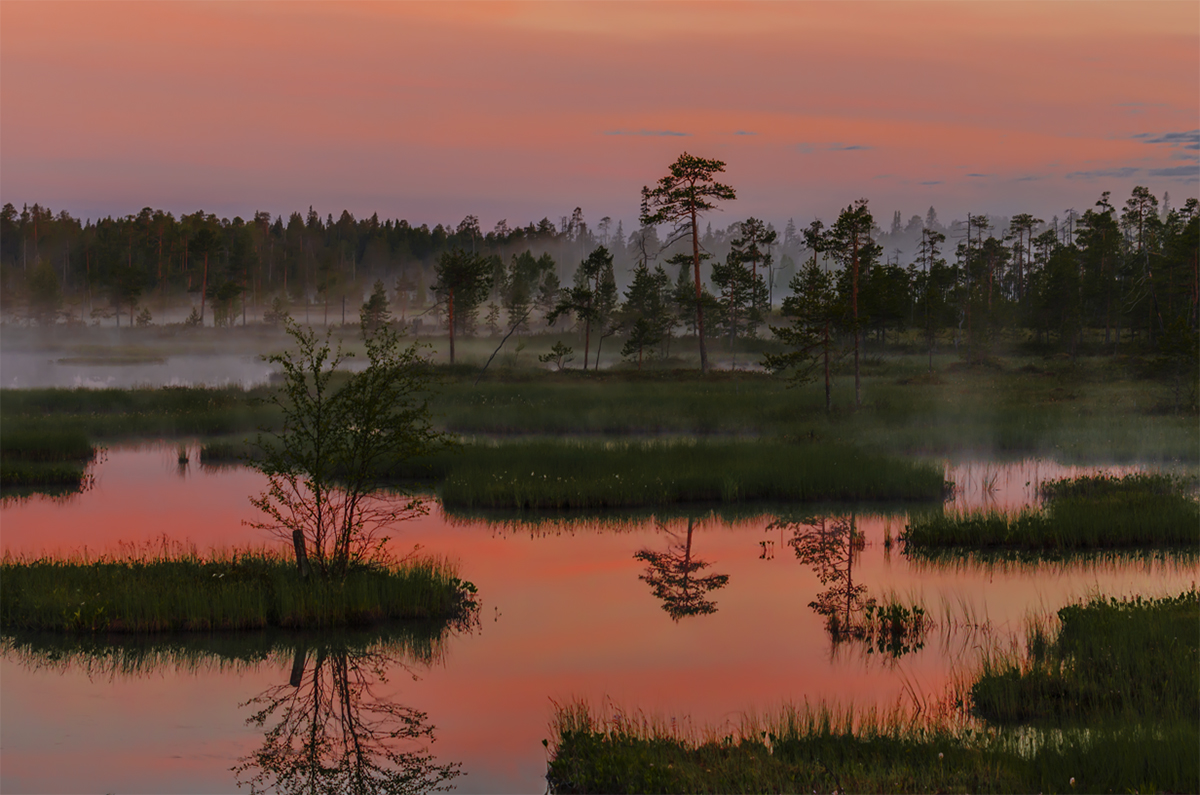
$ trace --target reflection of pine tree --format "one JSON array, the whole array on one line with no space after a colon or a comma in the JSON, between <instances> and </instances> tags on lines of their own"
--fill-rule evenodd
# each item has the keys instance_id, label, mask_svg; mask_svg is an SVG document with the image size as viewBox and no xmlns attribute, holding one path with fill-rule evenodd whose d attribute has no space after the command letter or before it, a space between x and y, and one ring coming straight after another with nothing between
<instances>
[{"instance_id":1,"label":"reflection of pine tree","mask_svg":"<svg viewBox=\"0 0 1200 795\"><path fill-rule=\"evenodd\" d=\"M385 681L385 668L398 663L403 665L402 654L384 642L365 649L335 643L317 649L312 669L308 670L308 649L297 648L290 683L273 687L248 702L259 709L247 722L261 727L275 717L279 721L266 732L263 745L233 769L240 776L254 771L249 780L251 792L394 793L411 793L450 789L447 783L460 774L459 764L438 764L426 747L432 740L432 728L423 712L377 697L374 688Z\"/></svg>"},{"instance_id":2,"label":"reflection of pine tree","mask_svg":"<svg viewBox=\"0 0 1200 795\"><path fill-rule=\"evenodd\" d=\"M835 641L852 637L861 637L864 632L862 618L863 609L874 604L874 599L866 596L867 587L854 581L854 566L856 557L864 547L864 538L855 528L855 518L853 514L848 517L820 517L801 523L792 523L793 537L788 541L800 561L812 567L826 589L809 605L819 614L825 617L827 629Z\"/></svg>"},{"instance_id":3,"label":"reflection of pine tree","mask_svg":"<svg viewBox=\"0 0 1200 795\"><path fill-rule=\"evenodd\" d=\"M634 557L647 563L646 573L639 577L650 585L656 598L662 601L664 610L676 621L685 616L716 613L716 603L704 597L708 592L722 588L728 583L729 576L724 574L697 576L699 572L708 567L710 563L692 557L692 547L694 519L689 516L686 540L682 545L677 543L670 545L665 553L656 552L646 549L638 551Z\"/></svg>"}]
</instances>

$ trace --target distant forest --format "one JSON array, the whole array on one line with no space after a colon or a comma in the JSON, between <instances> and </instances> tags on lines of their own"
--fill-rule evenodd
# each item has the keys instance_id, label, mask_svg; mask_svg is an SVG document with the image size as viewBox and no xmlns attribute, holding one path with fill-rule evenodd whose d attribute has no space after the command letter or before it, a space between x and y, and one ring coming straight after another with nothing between
<instances>
[{"instance_id":1,"label":"distant forest","mask_svg":"<svg viewBox=\"0 0 1200 795\"><path fill-rule=\"evenodd\" d=\"M225 326L280 322L286 314L316 324L358 321L362 308L426 333L445 328L454 267L476 274L453 308L454 329L463 334L533 333L574 324L594 335L626 338L626 355L636 359L668 353L671 337L694 332L697 299L691 285L691 240L664 247L655 226L627 230L607 217L590 226L578 207L568 216L511 228L504 220L485 233L472 215L453 226L413 226L409 222L316 214L224 219L202 211L178 217L149 207L134 215L86 222L35 204L18 210L10 203L0 211L0 312L5 323L139 325L172 323ZM897 211L886 228L877 223L864 199L845 209L828 229L819 220L801 227L790 220L782 231L751 217L721 229L701 219L705 316L713 318L712 339L768 338L781 313L796 323L820 325L822 316L843 333L851 321L867 338L883 341L906 330L933 340L944 334L981 347L1001 333L1016 334L1073 352L1083 337L1111 346L1134 338L1152 342L1167 329L1197 331L1199 299L1200 212L1193 197L1176 209L1139 186L1123 204L1104 193L1089 210L1046 220L1023 214L1007 218L973 215L943 225L933 209L905 221ZM849 284L853 255L858 284ZM851 299L857 304L853 322L846 308Z\"/></svg>"}]
</instances>

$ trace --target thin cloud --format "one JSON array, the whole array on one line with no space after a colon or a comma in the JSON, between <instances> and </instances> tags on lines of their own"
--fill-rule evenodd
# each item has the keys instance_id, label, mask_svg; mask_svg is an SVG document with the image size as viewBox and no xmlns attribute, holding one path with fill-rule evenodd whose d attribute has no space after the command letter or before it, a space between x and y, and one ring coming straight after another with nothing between
<instances>
[{"instance_id":1,"label":"thin cloud","mask_svg":"<svg viewBox=\"0 0 1200 795\"><path fill-rule=\"evenodd\" d=\"M1020 182L1029 181L1036 181L1044 178L1040 176L1030 175L1026 175L1015 179Z\"/></svg>"},{"instance_id":2,"label":"thin cloud","mask_svg":"<svg viewBox=\"0 0 1200 795\"><path fill-rule=\"evenodd\" d=\"M863 151L872 150L874 147L864 144L844 144L840 142L801 142L795 146L798 152L806 154L817 150L826 151Z\"/></svg>"},{"instance_id":3,"label":"thin cloud","mask_svg":"<svg viewBox=\"0 0 1200 795\"><path fill-rule=\"evenodd\" d=\"M993 176L992 174L978 173L969 173L965 176L975 178L984 178L988 177Z\"/></svg>"},{"instance_id":4,"label":"thin cloud","mask_svg":"<svg viewBox=\"0 0 1200 795\"><path fill-rule=\"evenodd\" d=\"M617 130L605 131L603 134L607 136L634 136L657 137L667 136L674 137L681 137L693 135L692 133L668 130L647 130L643 129L638 131L628 130Z\"/></svg>"},{"instance_id":5,"label":"thin cloud","mask_svg":"<svg viewBox=\"0 0 1200 795\"><path fill-rule=\"evenodd\" d=\"M942 180L931 180L929 181L922 181L917 184L921 185L928 186L944 184Z\"/></svg>"},{"instance_id":6,"label":"thin cloud","mask_svg":"<svg viewBox=\"0 0 1200 795\"><path fill-rule=\"evenodd\" d=\"M759 134L755 131L750 131L738 130L734 132L734 135L741 136L754 136Z\"/></svg>"},{"instance_id":7,"label":"thin cloud","mask_svg":"<svg viewBox=\"0 0 1200 795\"><path fill-rule=\"evenodd\" d=\"M1186 148L1200 148L1200 129L1190 131L1159 133L1142 133L1131 136L1148 144L1164 144L1172 146L1186 146Z\"/></svg>"},{"instance_id":8,"label":"thin cloud","mask_svg":"<svg viewBox=\"0 0 1200 795\"><path fill-rule=\"evenodd\" d=\"M1068 173L1065 178L1072 179L1116 178L1128 178L1138 173L1140 169L1133 167L1120 167L1122 168L1100 169L1089 171L1079 171Z\"/></svg>"},{"instance_id":9,"label":"thin cloud","mask_svg":"<svg viewBox=\"0 0 1200 795\"><path fill-rule=\"evenodd\" d=\"M1147 172L1150 176L1163 177L1195 177L1200 176L1200 165L1191 165L1187 166L1181 166L1158 169L1151 169Z\"/></svg>"}]
</instances>

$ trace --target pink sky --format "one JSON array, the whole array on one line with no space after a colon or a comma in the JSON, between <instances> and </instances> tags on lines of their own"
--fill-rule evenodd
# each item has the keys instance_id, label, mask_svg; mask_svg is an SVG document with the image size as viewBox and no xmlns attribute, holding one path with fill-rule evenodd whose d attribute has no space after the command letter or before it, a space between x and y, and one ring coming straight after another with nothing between
<instances>
[{"instance_id":1,"label":"pink sky","mask_svg":"<svg viewBox=\"0 0 1200 795\"><path fill-rule=\"evenodd\" d=\"M1059 214L1088 208L1105 189L1122 202L1137 183L1180 204L1200 188L1200 5L1193 2L987 3L364 3L37 3L0 2L0 201L39 203L86 217L134 213L144 206L248 216L256 210L373 213L433 225L477 214L486 230L503 217L512 225L584 209L585 220L636 220L640 187L653 183L680 152L722 159L739 199L711 219L719 226L754 214L772 220L825 218L862 196L885 224L894 209L909 217L936 205L943 220L973 212Z\"/></svg>"}]
</instances>

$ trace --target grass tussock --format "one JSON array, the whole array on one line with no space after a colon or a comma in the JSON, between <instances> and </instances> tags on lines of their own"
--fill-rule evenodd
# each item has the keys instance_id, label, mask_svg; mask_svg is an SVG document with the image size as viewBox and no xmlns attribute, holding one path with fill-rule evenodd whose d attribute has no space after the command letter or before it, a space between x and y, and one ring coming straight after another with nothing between
<instances>
[{"instance_id":1,"label":"grass tussock","mask_svg":"<svg viewBox=\"0 0 1200 795\"><path fill-rule=\"evenodd\" d=\"M1120 600L1096 598L1085 604L1067 606L1058 611L1056 633L1048 622L1033 623L1027 634L1025 655L1003 654L989 657L971 691L975 712L989 721L1004 724L1040 722L1091 724L1107 721L1174 723L1189 722L1195 727L1200 707L1200 600L1195 590L1174 597Z\"/></svg>"},{"instance_id":2,"label":"grass tussock","mask_svg":"<svg viewBox=\"0 0 1200 795\"><path fill-rule=\"evenodd\" d=\"M451 565L435 560L410 561L397 566L354 569L344 580L300 579L292 562L264 553L235 553L207 559L196 556L111 558L94 561L46 559L23 560L7 556L0 562L0 625L6 631L105 632L157 632L360 627L393 620L448 619L470 609L474 587L458 579Z\"/></svg>"},{"instance_id":3,"label":"grass tussock","mask_svg":"<svg viewBox=\"0 0 1200 795\"><path fill-rule=\"evenodd\" d=\"M788 444L763 442L590 443L530 442L495 445L470 445L451 463L440 492L445 506L462 509L600 509L696 502L856 500L939 500L945 486L939 467L868 452L851 446L821 443Z\"/></svg>"}]
</instances>

